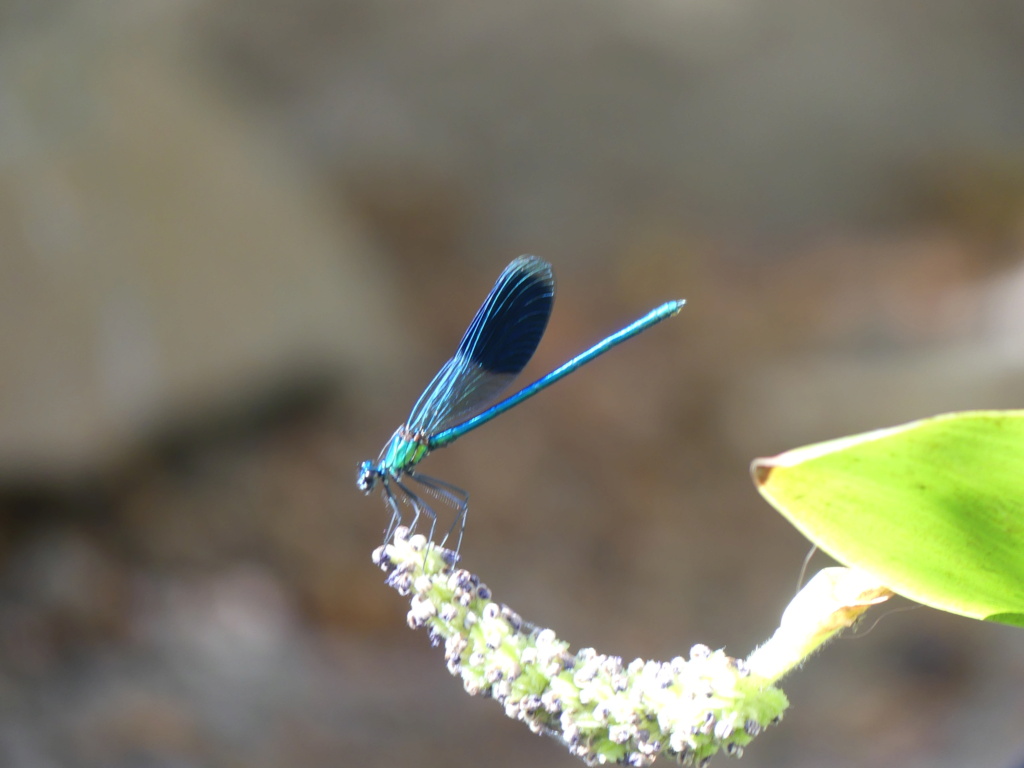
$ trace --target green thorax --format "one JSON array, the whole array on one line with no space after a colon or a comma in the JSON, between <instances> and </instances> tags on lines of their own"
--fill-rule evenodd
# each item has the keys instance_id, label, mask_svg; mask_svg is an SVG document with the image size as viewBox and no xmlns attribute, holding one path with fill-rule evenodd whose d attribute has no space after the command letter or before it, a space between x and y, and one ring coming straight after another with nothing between
<instances>
[{"instance_id":1,"label":"green thorax","mask_svg":"<svg viewBox=\"0 0 1024 768\"><path fill-rule=\"evenodd\" d=\"M395 432L385 449L381 465L392 473L398 473L410 469L420 462L429 452L426 435L411 433L404 425Z\"/></svg>"}]
</instances>

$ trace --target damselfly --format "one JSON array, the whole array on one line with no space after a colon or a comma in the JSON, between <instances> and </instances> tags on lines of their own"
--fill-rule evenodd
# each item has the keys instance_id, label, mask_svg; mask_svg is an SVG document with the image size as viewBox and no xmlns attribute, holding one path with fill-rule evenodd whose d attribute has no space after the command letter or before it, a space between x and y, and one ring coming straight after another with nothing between
<instances>
[{"instance_id":1,"label":"damselfly","mask_svg":"<svg viewBox=\"0 0 1024 768\"><path fill-rule=\"evenodd\" d=\"M454 356L441 369L418 399L405 423L396 430L376 460L360 464L356 486L367 495L379 485L391 517L384 536L386 545L402 520L399 496L412 508L413 516L410 526L413 530L423 514L430 519L429 539L433 538L437 515L423 497L410 488L410 480L455 509L457 515L442 544L458 526L460 547L468 511L468 493L453 485L421 473L415 468L431 451L447 445L532 396L613 347L678 312L686 302L682 300L666 302L529 385L501 401L491 405L532 358L546 327L554 301L554 277L550 264L535 256L521 256L510 263L499 277L465 333Z\"/></svg>"}]
</instances>

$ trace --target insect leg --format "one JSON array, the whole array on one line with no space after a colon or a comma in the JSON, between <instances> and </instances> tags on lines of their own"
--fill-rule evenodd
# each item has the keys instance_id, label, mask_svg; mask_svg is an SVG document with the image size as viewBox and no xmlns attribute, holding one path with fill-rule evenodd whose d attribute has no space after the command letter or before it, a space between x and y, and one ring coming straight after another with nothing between
<instances>
[{"instance_id":1,"label":"insect leg","mask_svg":"<svg viewBox=\"0 0 1024 768\"><path fill-rule=\"evenodd\" d=\"M414 480L430 490L441 499L445 501L456 510L456 517L440 544L442 548L457 527L459 532L455 553L460 550L468 513L468 493L463 489L433 477L409 471L409 476Z\"/></svg>"},{"instance_id":2,"label":"insect leg","mask_svg":"<svg viewBox=\"0 0 1024 768\"><path fill-rule=\"evenodd\" d=\"M414 509L414 518L409 530L414 530L421 513L425 513L431 520L428 541L432 541L437 520L437 516L433 509L419 496L412 491L404 484L396 478L395 483L406 495Z\"/></svg>"},{"instance_id":3,"label":"insect leg","mask_svg":"<svg viewBox=\"0 0 1024 768\"><path fill-rule=\"evenodd\" d=\"M385 477L382 483L382 494L386 507L391 511L391 517L385 532L383 546L387 546L391 540L398 525L402 524L402 517L399 504L394 495L387 478Z\"/></svg>"}]
</instances>

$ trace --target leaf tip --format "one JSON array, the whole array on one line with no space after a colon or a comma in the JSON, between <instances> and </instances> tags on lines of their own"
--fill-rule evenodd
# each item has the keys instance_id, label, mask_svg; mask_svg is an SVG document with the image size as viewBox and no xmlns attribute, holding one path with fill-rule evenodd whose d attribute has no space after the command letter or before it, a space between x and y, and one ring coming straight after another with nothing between
<instances>
[{"instance_id":1,"label":"leaf tip","mask_svg":"<svg viewBox=\"0 0 1024 768\"><path fill-rule=\"evenodd\" d=\"M775 466L773 462L769 459L755 459L751 464L751 475L754 481L757 486L762 486L766 485Z\"/></svg>"}]
</instances>

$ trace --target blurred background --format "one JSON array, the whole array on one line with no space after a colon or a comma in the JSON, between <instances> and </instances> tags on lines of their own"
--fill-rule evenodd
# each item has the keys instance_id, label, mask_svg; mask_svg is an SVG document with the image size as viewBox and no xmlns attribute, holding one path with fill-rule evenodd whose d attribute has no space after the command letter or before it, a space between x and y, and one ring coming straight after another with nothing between
<instances>
[{"instance_id":1,"label":"blurred background","mask_svg":"<svg viewBox=\"0 0 1024 768\"><path fill-rule=\"evenodd\" d=\"M1010 0L853 2L694 0L403 3L393 0L8 0L0 4L0 764L7 767L578 766L561 747L507 720L493 702L466 697L369 560L387 520L381 501L355 491L356 463L375 456L458 340L500 270L519 253L537 253L555 264L560 289L549 331L523 379L530 380L668 298L687 297L685 311L425 462L424 469L473 493L462 561L520 613L573 643L626 657L671 658L700 641L742 657L769 635L795 587L807 543L758 497L748 477L749 460L810 442L957 409L1022 406L1024 395L1024 6ZM783 684L793 708L746 752L744 766L1014 766L1024 761L1024 634L922 609L894 612L833 645Z\"/></svg>"}]
</instances>

